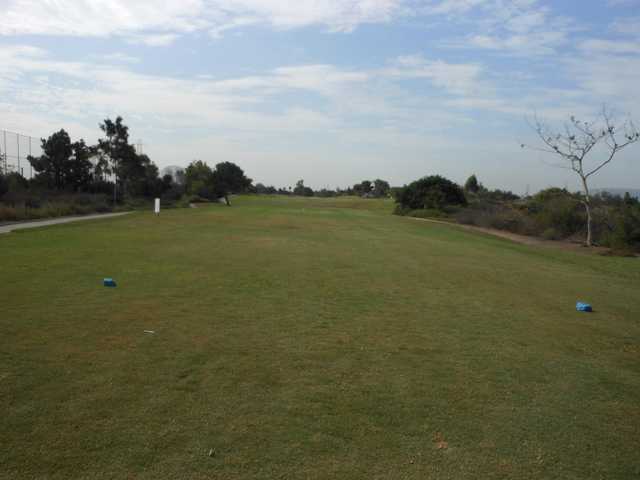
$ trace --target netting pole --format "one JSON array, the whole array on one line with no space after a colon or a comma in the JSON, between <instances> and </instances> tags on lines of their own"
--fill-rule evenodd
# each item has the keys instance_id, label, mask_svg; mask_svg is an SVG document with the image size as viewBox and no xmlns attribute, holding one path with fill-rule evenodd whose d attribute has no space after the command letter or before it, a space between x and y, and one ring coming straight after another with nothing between
<instances>
[{"instance_id":1,"label":"netting pole","mask_svg":"<svg viewBox=\"0 0 640 480\"><path fill-rule=\"evenodd\" d=\"M8 167L7 162L7 145L6 134L6 130L3 130L4 144L4 166L5 174L9 172L7 172Z\"/></svg>"},{"instance_id":2,"label":"netting pole","mask_svg":"<svg viewBox=\"0 0 640 480\"><path fill-rule=\"evenodd\" d=\"M32 155L32 144L31 146L32 141L32 137L30 135L29 138L29 157L33 156ZM30 179L34 178L33 177L33 166L30 160Z\"/></svg>"},{"instance_id":3,"label":"netting pole","mask_svg":"<svg viewBox=\"0 0 640 480\"><path fill-rule=\"evenodd\" d=\"M18 173L22 176L24 177L24 175L22 175L22 168L20 168L20 134L18 133L16 133L16 143L18 146Z\"/></svg>"}]
</instances>

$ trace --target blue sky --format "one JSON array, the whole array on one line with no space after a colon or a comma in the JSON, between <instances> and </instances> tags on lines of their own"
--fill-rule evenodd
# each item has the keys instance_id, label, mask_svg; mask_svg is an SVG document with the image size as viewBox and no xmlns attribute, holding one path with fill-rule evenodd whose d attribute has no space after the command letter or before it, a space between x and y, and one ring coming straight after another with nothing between
<instances>
[{"instance_id":1,"label":"blue sky","mask_svg":"<svg viewBox=\"0 0 640 480\"><path fill-rule=\"evenodd\" d=\"M143 139L145 150L159 166L186 165L195 158L210 162L235 161L256 181L279 186L293 185L300 178L315 188L345 186L367 178L384 178L397 186L427 174L439 173L461 182L473 172L488 186L523 192L554 185L578 187L570 173L547 166L544 153L519 148L521 143L535 144L535 135L525 121L534 114L558 126L572 114L590 120L605 103L622 119L629 115L640 122L640 0L563 1L511 0L169 0L159 3L151 0L0 0L0 128L43 137L62 127L92 143L99 136L98 123L107 116L123 115L134 140ZM596 187L640 188L640 149L631 147L593 181Z\"/></svg>"}]
</instances>

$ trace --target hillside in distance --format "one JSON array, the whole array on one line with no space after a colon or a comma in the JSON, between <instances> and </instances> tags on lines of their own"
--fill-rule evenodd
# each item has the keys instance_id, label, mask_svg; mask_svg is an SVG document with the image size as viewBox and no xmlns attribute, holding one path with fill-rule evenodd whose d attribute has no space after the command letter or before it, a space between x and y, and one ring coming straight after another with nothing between
<instances>
[{"instance_id":1,"label":"hillside in distance","mask_svg":"<svg viewBox=\"0 0 640 480\"><path fill-rule=\"evenodd\" d=\"M612 195L623 197L627 191L632 197L640 198L640 188L631 189L627 188L599 188L592 191L595 193L599 193L606 192Z\"/></svg>"}]
</instances>

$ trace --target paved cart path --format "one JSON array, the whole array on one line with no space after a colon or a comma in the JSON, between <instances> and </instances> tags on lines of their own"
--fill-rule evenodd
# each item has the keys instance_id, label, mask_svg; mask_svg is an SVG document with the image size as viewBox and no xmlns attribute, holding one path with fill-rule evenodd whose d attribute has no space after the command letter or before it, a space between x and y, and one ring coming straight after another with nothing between
<instances>
[{"instance_id":1,"label":"paved cart path","mask_svg":"<svg viewBox=\"0 0 640 480\"><path fill-rule=\"evenodd\" d=\"M68 217L64 217L17 223L4 225L0 225L0 234L9 233L15 230L41 227L74 222L86 220L90 220L115 217L125 215L131 212L118 212L120 213L97 214Z\"/></svg>"}]
</instances>

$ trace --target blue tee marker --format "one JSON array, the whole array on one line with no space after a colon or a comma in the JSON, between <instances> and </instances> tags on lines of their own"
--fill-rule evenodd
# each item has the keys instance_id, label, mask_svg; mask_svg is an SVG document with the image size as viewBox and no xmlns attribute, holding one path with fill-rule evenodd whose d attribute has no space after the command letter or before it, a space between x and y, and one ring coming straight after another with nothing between
<instances>
[{"instance_id":1,"label":"blue tee marker","mask_svg":"<svg viewBox=\"0 0 640 480\"><path fill-rule=\"evenodd\" d=\"M104 278L103 283L104 286L107 287L116 287L116 282L111 278Z\"/></svg>"},{"instance_id":2,"label":"blue tee marker","mask_svg":"<svg viewBox=\"0 0 640 480\"><path fill-rule=\"evenodd\" d=\"M581 302L577 302L576 306L576 310L580 312L592 312L593 310L591 305L587 303Z\"/></svg>"}]
</instances>

